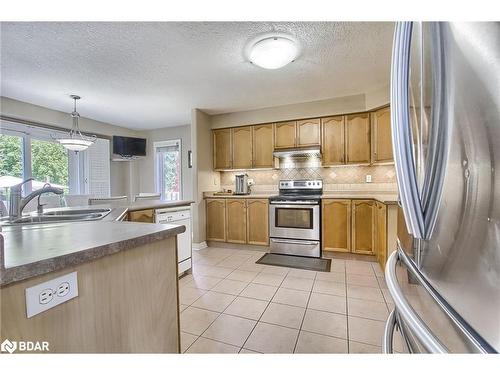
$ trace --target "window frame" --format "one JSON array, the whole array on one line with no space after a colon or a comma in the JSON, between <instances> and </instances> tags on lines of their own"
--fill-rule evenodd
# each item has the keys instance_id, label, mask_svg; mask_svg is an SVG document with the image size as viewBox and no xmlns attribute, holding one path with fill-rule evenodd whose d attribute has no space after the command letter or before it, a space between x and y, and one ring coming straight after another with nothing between
<instances>
[{"instance_id":1,"label":"window frame","mask_svg":"<svg viewBox=\"0 0 500 375\"><path fill-rule=\"evenodd\" d=\"M179 196L178 200L183 200L183 179L182 181L183 173L182 166L183 166L182 143L182 139L178 138L173 139L161 141L157 141L153 142L154 166L154 181L156 192L160 193L161 199L164 199L163 194L164 193L163 184L160 180L158 170L159 172L159 161L157 149L163 147L174 146L178 145L179 151L180 164L179 175Z\"/></svg>"},{"instance_id":2,"label":"window frame","mask_svg":"<svg viewBox=\"0 0 500 375\"><path fill-rule=\"evenodd\" d=\"M22 147L23 181L32 177L32 154L31 143L32 139L41 141L56 142L50 135L63 136L67 135L67 131L63 130L51 129L13 122L6 120L0 119L0 134L12 136L17 136L22 138ZM86 194L86 188L84 170L84 152L75 153L68 150L68 194L73 195ZM32 183L28 182L22 188L26 195L32 192Z\"/></svg>"}]
</instances>

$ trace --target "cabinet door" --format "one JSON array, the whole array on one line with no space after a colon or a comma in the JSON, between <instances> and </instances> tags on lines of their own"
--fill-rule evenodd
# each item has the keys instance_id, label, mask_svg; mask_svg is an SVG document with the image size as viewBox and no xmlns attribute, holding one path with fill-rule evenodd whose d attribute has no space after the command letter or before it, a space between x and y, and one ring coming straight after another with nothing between
<instances>
[{"instance_id":1,"label":"cabinet door","mask_svg":"<svg viewBox=\"0 0 500 375\"><path fill-rule=\"evenodd\" d=\"M311 146L320 145L321 134L320 119L313 119L303 120L297 121L297 127L296 125L297 133L297 147L307 146Z\"/></svg>"},{"instance_id":2,"label":"cabinet door","mask_svg":"<svg viewBox=\"0 0 500 375\"><path fill-rule=\"evenodd\" d=\"M232 169L232 163L231 156L232 152L231 137L231 129L219 129L213 131L213 147L214 169Z\"/></svg>"},{"instance_id":3,"label":"cabinet door","mask_svg":"<svg viewBox=\"0 0 500 375\"><path fill-rule=\"evenodd\" d=\"M138 222L155 223L154 210L150 209L148 210L133 211L128 213L128 221Z\"/></svg>"},{"instance_id":4,"label":"cabinet door","mask_svg":"<svg viewBox=\"0 0 500 375\"><path fill-rule=\"evenodd\" d=\"M286 148L290 148L295 147L296 143L296 121L291 121L289 122L281 122L275 124L275 142L274 147L275 149Z\"/></svg>"},{"instance_id":5,"label":"cabinet door","mask_svg":"<svg viewBox=\"0 0 500 375\"><path fill-rule=\"evenodd\" d=\"M246 243L246 199L226 199L226 216L227 220L226 239L227 242L236 243Z\"/></svg>"},{"instance_id":6,"label":"cabinet door","mask_svg":"<svg viewBox=\"0 0 500 375\"><path fill-rule=\"evenodd\" d=\"M207 240L226 242L226 204L225 199L206 199L206 227L207 235L206 233Z\"/></svg>"},{"instance_id":7,"label":"cabinet door","mask_svg":"<svg viewBox=\"0 0 500 375\"><path fill-rule=\"evenodd\" d=\"M388 163L393 162L392 142L391 127L390 108L389 107L378 110L372 113L372 141L371 145L372 151L372 163L375 164Z\"/></svg>"},{"instance_id":8,"label":"cabinet door","mask_svg":"<svg viewBox=\"0 0 500 375\"><path fill-rule=\"evenodd\" d=\"M352 253L368 254L373 255L375 248L375 205L373 200L352 200Z\"/></svg>"},{"instance_id":9,"label":"cabinet door","mask_svg":"<svg viewBox=\"0 0 500 375\"><path fill-rule=\"evenodd\" d=\"M322 199L322 240L323 250L328 251L350 252L351 246L351 200L329 199Z\"/></svg>"},{"instance_id":10,"label":"cabinet door","mask_svg":"<svg viewBox=\"0 0 500 375\"><path fill-rule=\"evenodd\" d=\"M252 146L253 154L253 168L272 168L274 165L274 158L273 154L274 144L274 133L272 124L264 124L260 125L256 125L252 127L253 131L253 148Z\"/></svg>"},{"instance_id":11,"label":"cabinet door","mask_svg":"<svg viewBox=\"0 0 500 375\"><path fill-rule=\"evenodd\" d=\"M322 165L325 166L337 165L345 163L345 147L344 116L332 117L322 118Z\"/></svg>"},{"instance_id":12,"label":"cabinet door","mask_svg":"<svg viewBox=\"0 0 500 375\"><path fill-rule=\"evenodd\" d=\"M370 118L369 113L357 114L346 116L345 128L346 134L346 162L349 164L369 164L371 155L370 150Z\"/></svg>"},{"instance_id":13,"label":"cabinet door","mask_svg":"<svg viewBox=\"0 0 500 375\"><path fill-rule=\"evenodd\" d=\"M386 205L380 202L376 202L376 249L377 259L383 270L387 259L387 209Z\"/></svg>"},{"instance_id":14,"label":"cabinet door","mask_svg":"<svg viewBox=\"0 0 500 375\"><path fill-rule=\"evenodd\" d=\"M247 199L247 240L248 244L259 245L269 245L269 210L268 199Z\"/></svg>"},{"instance_id":15,"label":"cabinet door","mask_svg":"<svg viewBox=\"0 0 500 375\"><path fill-rule=\"evenodd\" d=\"M235 169L252 168L252 128L249 126L245 127L232 128L232 168Z\"/></svg>"}]
</instances>

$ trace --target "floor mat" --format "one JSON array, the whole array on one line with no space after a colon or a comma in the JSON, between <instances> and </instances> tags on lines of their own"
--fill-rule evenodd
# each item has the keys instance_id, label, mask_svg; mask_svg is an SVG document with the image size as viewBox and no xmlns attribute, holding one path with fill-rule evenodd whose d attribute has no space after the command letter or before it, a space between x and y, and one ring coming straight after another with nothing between
<instances>
[{"instance_id":1,"label":"floor mat","mask_svg":"<svg viewBox=\"0 0 500 375\"><path fill-rule=\"evenodd\" d=\"M258 264L263 264L267 265L278 266L324 272L330 272L331 259L315 258L306 257L289 255L267 253L255 262Z\"/></svg>"}]
</instances>

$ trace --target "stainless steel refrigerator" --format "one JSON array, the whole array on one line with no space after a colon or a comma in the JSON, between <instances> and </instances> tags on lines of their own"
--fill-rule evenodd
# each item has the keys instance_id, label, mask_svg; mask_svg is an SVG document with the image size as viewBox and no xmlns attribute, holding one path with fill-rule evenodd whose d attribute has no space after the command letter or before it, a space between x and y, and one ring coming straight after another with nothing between
<instances>
[{"instance_id":1,"label":"stainless steel refrigerator","mask_svg":"<svg viewBox=\"0 0 500 375\"><path fill-rule=\"evenodd\" d=\"M414 240L403 244L400 240L398 248L388 259L385 270L386 282L395 307L388 319L383 339L383 352L392 352L396 335L402 335L404 348L398 350L413 353L500 353L500 23L433 23L399 22L395 27L391 73L391 108L393 143L400 202L407 228Z\"/></svg>"}]
</instances>

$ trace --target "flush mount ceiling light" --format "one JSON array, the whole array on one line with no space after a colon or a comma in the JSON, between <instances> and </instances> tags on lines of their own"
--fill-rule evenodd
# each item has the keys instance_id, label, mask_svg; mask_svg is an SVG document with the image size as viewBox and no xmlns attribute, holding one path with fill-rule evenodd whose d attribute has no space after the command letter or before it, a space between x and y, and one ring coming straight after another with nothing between
<instances>
[{"instance_id":1,"label":"flush mount ceiling light","mask_svg":"<svg viewBox=\"0 0 500 375\"><path fill-rule=\"evenodd\" d=\"M278 69L294 61L298 54L298 47L296 42L289 38L282 36L270 36L259 40L251 46L248 57L252 63L266 69Z\"/></svg>"},{"instance_id":2,"label":"flush mount ceiling light","mask_svg":"<svg viewBox=\"0 0 500 375\"><path fill-rule=\"evenodd\" d=\"M82 98L77 95L69 95L74 101L74 108L71 116L73 120L72 127L67 137L52 137L56 140L64 147L69 150L77 152L86 150L90 146L96 141L97 137L93 136L89 137L82 134L80 130L78 121L80 116L76 109L76 101Z\"/></svg>"}]
</instances>

